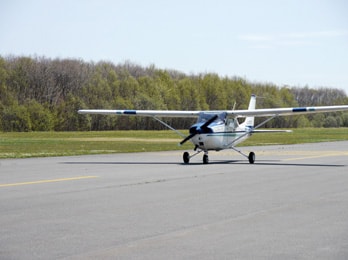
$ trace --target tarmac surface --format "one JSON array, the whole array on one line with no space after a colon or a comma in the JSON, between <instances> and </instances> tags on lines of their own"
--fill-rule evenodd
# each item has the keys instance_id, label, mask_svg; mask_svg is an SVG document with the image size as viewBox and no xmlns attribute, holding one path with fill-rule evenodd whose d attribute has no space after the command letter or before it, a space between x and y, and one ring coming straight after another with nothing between
<instances>
[{"instance_id":1,"label":"tarmac surface","mask_svg":"<svg viewBox=\"0 0 348 260\"><path fill-rule=\"evenodd\" d=\"M325 143L294 145L281 145L241 148L244 152L255 151L257 160L253 165L234 151L210 152L210 164L202 165L202 155L192 158L190 165L183 165L181 151L45 158L0 160L0 259L348 259L348 142Z\"/></svg>"}]
</instances>

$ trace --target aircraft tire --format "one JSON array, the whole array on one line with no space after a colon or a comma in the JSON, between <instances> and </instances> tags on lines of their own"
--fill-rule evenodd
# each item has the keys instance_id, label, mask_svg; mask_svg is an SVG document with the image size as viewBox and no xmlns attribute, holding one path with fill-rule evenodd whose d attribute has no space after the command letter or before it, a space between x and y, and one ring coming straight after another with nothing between
<instances>
[{"instance_id":1,"label":"aircraft tire","mask_svg":"<svg viewBox=\"0 0 348 260\"><path fill-rule=\"evenodd\" d=\"M204 154L206 155L203 155L203 164L208 164L209 163L209 159L208 155Z\"/></svg>"},{"instance_id":2,"label":"aircraft tire","mask_svg":"<svg viewBox=\"0 0 348 260\"><path fill-rule=\"evenodd\" d=\"M190 156L188 152L184 152L183 155L183 160L185 164L188 164L190 160Z\"/></svg>"},{"instance_id":3,"label":"aircraft tire","mask_svg":"<svg viewBox=\"0 0 348 260\"><path fill-rule=\"evenodd\" d=\"M255 160L255 153L254 152L250 152L248 157L249 161L250 164L254 164Z\"/></svg>"}]
</instances>

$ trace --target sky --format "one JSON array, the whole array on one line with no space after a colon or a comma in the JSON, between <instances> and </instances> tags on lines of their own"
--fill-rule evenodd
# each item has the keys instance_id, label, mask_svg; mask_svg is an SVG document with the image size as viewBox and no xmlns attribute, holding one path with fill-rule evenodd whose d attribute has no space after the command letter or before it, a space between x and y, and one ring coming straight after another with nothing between
<instances>
[{"instance_id":1,"label":"sky","mask_svg":"<svg viewBox=\"0 0 348 260\"><path fill-rule=\"evenodd\" d=\"M154 65L158 68L176 70L187 74L216 73L222 77L241 77L251 82L276 84L280 87L289 86L329 87L343 89L348 93L348 0L225 0L166 0L108 0L0 0L0 56L12 55L54 58L73 58L96 62L107 61L117 64L128 61L143 66Z\"/></svg>"}]
</instances>

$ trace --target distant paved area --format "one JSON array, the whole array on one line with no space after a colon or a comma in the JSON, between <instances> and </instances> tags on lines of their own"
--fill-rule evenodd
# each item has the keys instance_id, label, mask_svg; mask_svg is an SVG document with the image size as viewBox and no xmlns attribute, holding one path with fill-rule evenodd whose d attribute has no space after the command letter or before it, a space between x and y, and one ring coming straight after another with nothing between
<instances>
[{"instance_id":1,"label":"distant paved area","mask_svg":"<svg viewBox=\"0 0 348 260\"><path fill-rule=\"evenodd\" d=\"M182 164L182 152L140 153L29 159L16 159L0 160L0 259L348 259L348 141L316 144L243 147L244 152L252 150L256 153L256 162L251 166L247 160L233 151L210 153L210 164L203 166L201 155L191 159L191 165Z\"/></svg>"}]
</instances>

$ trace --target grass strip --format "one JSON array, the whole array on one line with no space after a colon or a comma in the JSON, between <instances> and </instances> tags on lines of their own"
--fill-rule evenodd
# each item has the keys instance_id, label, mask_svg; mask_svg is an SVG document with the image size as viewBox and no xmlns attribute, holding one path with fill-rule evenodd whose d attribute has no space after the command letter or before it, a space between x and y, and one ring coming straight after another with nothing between
<instances>
[{"instance_id":1,"label":"grass strip","mask_svg":"<svg viewBox=\"0 0 348 260\"><path fill-rule=\"evenodd\" d=\"M162 151L175 150L192 150L193 146L189 141L183 146L176 145L181 141L181 137L170 131L164 131L111 131L89 132L42 132L0 133L0 158L19 158L78 155L95 154L122 153L137 152ZM282 144L287 144L310 143L348 140L348 128L304 128L302 129L293 129L293 133L255 133L253 136L239 146L252 146Z\"/></svg>"}]
</instances>

